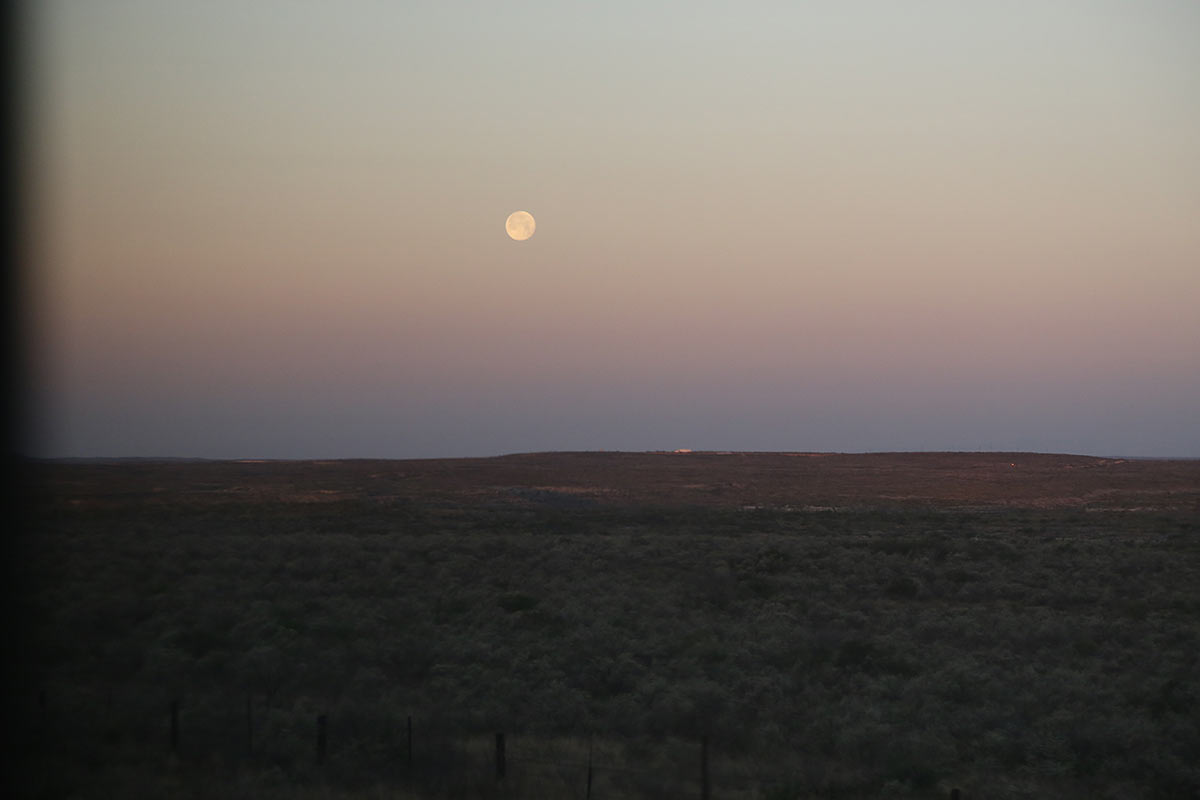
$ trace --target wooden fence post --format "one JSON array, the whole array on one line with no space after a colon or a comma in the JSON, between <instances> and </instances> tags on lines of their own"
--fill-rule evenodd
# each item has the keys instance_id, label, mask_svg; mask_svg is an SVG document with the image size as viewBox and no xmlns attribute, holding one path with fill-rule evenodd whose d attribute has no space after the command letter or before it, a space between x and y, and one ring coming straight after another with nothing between
<instances>
[{"instance_id":1,"label":"wooden fence post","mask_svg":"<svg viewBox=\"0 0 1200 800\"><path fill-rule=\"evenodd\" d=\"M413 764L413 733L412 718L410 714L407 718L407 724L406 759L407 767L411 769Z\"/></svg>"},{"instance_id":2,"label":"wooden fence post","mask_svg":"<svg viewBox=\"0 0 1200 800\"><path fill-rule=\"evenodd\" d=\"M179 744L179 699L171 700L170 709L170 747L172 753L177 753Z\"/></svg>"},{"instance_id":3,"label":"wooden fence post","mask_svg":"<svg viewBox=\"0 0 1200 800\"><path fill-rule=\"evenodd\" d=\"M950 800L961 800L961 794L960 789L956 788L952 788L950 794Z\"/></svg>"},{"instance_id":4,"label":"wooden fence post","mask_svg":"<svg viewBox=\"0 0 1200 800\"><path fill-rule=\"evenodd\" d=\"M496 774L497 780L503 779L506 775L505 738L505 734L499 731L496 735L495 744Z\"/></svg>"},{"instance_id":5,"label":"wooden fence post","mask_svg":"<svg viewBox=\"0 0 1200 800\"><path fill-rule=\"evenodd\" d=\"M701 800L710 800L709 761L709 739L708 735L703 735L701 743Z\"/></svg>"},{"instance_id":6,"label":"wooden fence post","mask_svg":"<svg viewBox=\"0 0 1200 800\"><path fill-rule=\"evenodd\" d=\"M586 791L585 800L591 800L592 791L593 775L592 756L593 758L593 742L592 737L589 736L589 748L587 770Z\"/></svg>"},{"instance_id":7,"label":"wooden fence post","mask_svg":"<svg viewBox=\"0 0 1200 800\"><path fill-rule=\"evenodd\" d=\"M247 757L252 757L253 753L253 727L252 704L252 694L248 693L246 699L245 707L246 719L246 749Z\"/></svg>"},{"instance_id":8,"label":"wooden fence post","mask_svg":"<svg viewBox=\"0 0 1200 800\"><path fill-rule=\"evenodd\" d=\"M326 755L327 737L327 714L320 714L317 718L317 742L316 746L317 752L317 763L323 763Z\"/></svg>"}]
</instances>

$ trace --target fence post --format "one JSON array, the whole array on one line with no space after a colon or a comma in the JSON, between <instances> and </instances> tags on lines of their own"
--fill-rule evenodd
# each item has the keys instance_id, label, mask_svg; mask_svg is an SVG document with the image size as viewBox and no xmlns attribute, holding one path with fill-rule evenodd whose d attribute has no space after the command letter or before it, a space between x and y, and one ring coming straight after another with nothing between
<instances>
[{"instance_id":1,"label":"fence post","mask_svg":"<svg viewBox=\"0 0 1200 800\"><path fill-rule=\"evenodd\" d=\"M710 800L709 761L709 739L708 735L703 735L701 742L701 800Z\"/></svg>"},{"instance_id":2,"label":"fence post","mask_svg":"<svg viewBox=\"0 0 1200 800\"><path fill-rule=\"evenodd\" d=\"M496 770L496 776L497 780L503 779L506 775L505 742L505 735L501 732L496 733L495 746Z\"/></svg>"},{"instance_id":3,"label":"fence post","mask_svg":"<svg viewBox=\"0 0 1200 800\"><path fill-rule=\"evenodd\" d=\"M327 714L320 714L317 718L317 741L316 745L317 753L317 763L323 763L326 755L327 735Z\"/></svg>"},{"instance_id":4,"label":"fence post","mask_svg":"<svg viewBox=\"0 0 1200 800\"><path fill-rule=\"evenodd\" d=\"M246 750L248 758L253 756L253 728L252 705L252 694L248 693L246 699L245 707L246 717Z\"/></svg>"},{"instance_id":5,"label":"fence post","mask_svg":"<svg viewBox=\"0 0 1200 800\"><path fill-rule=\"evenodd\" d=\"M173 699L170 705L170 747L172 753L178 753L179 737L179 699Z\"/></svg>"},{"instance_id":6,"label":"fence post","mask_svg":"<svg viewBox=\"0 0 1200 800\"><path fill-rule=\"evenodd\" d=\"M950 794L950 800L961 800L961 794L960 789L956 788L952 788Z\"/></svg>"},{"instance_id":7,"label":"fence post","mask_svg":"<svg viewBox=\"0 0 1200 800\"><path fill-rule=\"evenodd\" d=\"M586 793L585 800L591 800L592 791L593 773L592 759L593 755L593 741L591 736L589 736L589 748L587 770Z\"/></svg>"},{"instance_id":8,"label":"fence post","mask_svg":"<svg viewBox=\"0 0 1200 800\"><path fill-rule=\"evenodd\" d=\"M413 735L412 718L410 714L407 718L407 730L406 755L407 767L411 769L413 762Z\"/></svg>"}]
</instances>

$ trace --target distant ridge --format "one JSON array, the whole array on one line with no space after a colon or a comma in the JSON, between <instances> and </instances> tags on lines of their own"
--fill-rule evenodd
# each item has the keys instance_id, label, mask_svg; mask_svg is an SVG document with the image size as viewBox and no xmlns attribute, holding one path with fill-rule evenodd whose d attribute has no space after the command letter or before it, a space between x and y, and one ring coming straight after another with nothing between
<instances>
[{"instance_id":1,"label":"distant ridge","mask_svg":"<svg viewBox=\"0 0 1200 800\"><path fill-rule=\"evenodd\" d=\"M33 490L78 504L143 503L158 504L384 502L503 506L538 505L572 508L588 505L855 512L869 510L979 511L1073 509L1083 511L1200 512L1200 459L1137 459L1055 454L982 452L844 453L617 452L583 451L515 454L482 458L305 460L148 458L64 459L28 462L23 474Z\"/></svg>"},{"instance_id":2,"label":"distant ridge","mask_svg":"<svg viewBox=\"0 0 1200 800\"><path fill-rule=\"evenodd\" d=\"M127 456L125 457L25 457L29 460L41 462L81 464L116 464L139 463L202 463L218 461L222 459L215 459L191 457L157 456Z\"/></svg>"}]
</instances>

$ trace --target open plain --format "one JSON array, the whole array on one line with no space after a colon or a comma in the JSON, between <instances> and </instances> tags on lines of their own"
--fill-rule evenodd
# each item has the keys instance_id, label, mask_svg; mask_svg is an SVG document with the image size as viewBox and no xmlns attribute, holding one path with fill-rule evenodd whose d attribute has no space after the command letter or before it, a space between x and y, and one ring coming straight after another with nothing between
<instances>
[{"instance_id":1,"label":"open plain","mask_svg":"<svg viewBox=\"0 0 1200 800\"><path fill-rule=\"evenodd\" d=\"M775 798L908 796L1019 797L1188 797L1200 793L1200 462L1007 453L824 454L588 452L408 461L39 461L26 465L28 523L22 551L27 580L16 609L24 625L17 695L23 719L21 797L686 797ZM504 777L497 777L495 733L506 734Z\"/></svg>"}]
</instances>

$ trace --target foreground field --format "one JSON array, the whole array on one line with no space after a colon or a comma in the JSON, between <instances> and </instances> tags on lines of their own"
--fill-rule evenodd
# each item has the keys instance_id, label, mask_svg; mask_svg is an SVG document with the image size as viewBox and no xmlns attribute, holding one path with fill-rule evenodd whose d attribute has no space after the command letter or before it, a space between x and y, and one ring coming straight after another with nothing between
<instances>
[{"instance_id":1,"label":"foreground field","mask_svg":"<svg viewBox=\"0 0 1200 800\"><path fill-rule=\"evenodd\" d=\"M34 464L29 468L32 520L20 617L30 620L21 694L27 722L25 796L584 797L591 753L594 797L701 796L700 739L706 735L713 798L940 797L959 786L967 797L1187 797L1200 792L1200 694L1195 657L1200 650L1200 472L1195 462L1138 462L1053 456L937 455L851 456L566 454L436 462ZM506 777L496 780L494 733L507 736ZM317 716L326 716L326 750L317 763ZM177 703L176 748L171 749L171 702Z\"/></svg>"}]
</instances>

